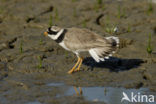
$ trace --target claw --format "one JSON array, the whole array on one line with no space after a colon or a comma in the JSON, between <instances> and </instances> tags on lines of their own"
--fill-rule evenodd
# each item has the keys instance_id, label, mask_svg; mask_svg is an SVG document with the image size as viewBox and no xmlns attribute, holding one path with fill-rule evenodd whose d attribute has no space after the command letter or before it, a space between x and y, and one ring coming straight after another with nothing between
<instances>
[{"instance_id":1,"label":"claw","mask_svg":"<svg viewBox=\"0 0 156 104\"><path fill-rule=\"evenodd\" d=\"M73 72L80 71L80 68L82 64L83 58L78 57L78 61L77 62L72 69L68 71L68 74L72 74ZM77 67L77 68L76 69L76 67Z\"/></svg>"}]
</instances>

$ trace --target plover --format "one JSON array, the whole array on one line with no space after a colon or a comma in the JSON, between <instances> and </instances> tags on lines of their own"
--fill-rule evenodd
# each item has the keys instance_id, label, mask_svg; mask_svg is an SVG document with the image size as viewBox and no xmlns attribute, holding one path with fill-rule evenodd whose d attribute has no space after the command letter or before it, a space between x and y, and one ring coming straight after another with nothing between
<instances>
[{"instance_id":1,"label":"plover","mask_svg":"<svg viewBox=\"0 0 156 104\"><path fill-rule=\"evenodd\" d=\"M109 58L109 56L112 56L113 52L114 54L116 50L119 46L119 38L117 37L112 36L108 37L103 37L94 32L87 29L81 28L71 27L73 28L63 28L56 26L52 26L48 28L46 32L43 33L45 34L43 35L48 36L55 41L61 46L65 49L69 51L71 51L76 54L76 55L78 59L76 63L71 70L68 71L69 74L74 73L72 72L79 71L80 69L80 67L82 63L83 59L79 54L84 51L88 51L92 58L97 62L104 61L104 60Z\"/></svg>"}]
</instances>

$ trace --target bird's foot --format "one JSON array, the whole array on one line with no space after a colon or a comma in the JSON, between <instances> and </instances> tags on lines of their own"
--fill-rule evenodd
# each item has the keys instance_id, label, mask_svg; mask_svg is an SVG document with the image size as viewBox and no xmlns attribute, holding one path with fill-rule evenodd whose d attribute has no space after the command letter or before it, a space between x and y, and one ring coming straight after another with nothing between
<instances>
[{"instance_id":1,"label":"bird's foot","mask_svg":"<svg viewBox=\"0 0 156 104\"><path fill-rule=\"evenodd\" d=\"M80 71L80 68L77 68L73 71L75 72Z\"/></svg>"},{"instance_id":2,"label":"bird's foot","mask_svg":"<svg viewBox=\"0 0 156 104\"><path fill-rule=\"evenodd\" d=\"M72 74L74 72L80 71L81 63L82 65L83 58L78 57L78 61L77 62L72 69L68 71L68 74ZM76 69L76 67L77 67L77 68Z\"/></svg>"},{"instance_id":3,"label":"bird's foot","mask_svg":"<svg viewBox=\"0 0 156 104\"><path fill-rule=\"evenodd\" d=\"M71 74L75 72L80 71L80 68L75 68L77 69L72 69L68 71L68 74Z\"/></svg>"},{"instance_id":4,"label":"bird's foot","mask_svg":"<svg viewBox=\"0 0 156 104\"><path fill-rule=\"evenodd\" d=\"M71 74L75 71L72 69L68 71L68 74Z\"/></svg>"},{"instance_id":5,"label":"bird's foot","mask_svg":"<svg viewBox=\"0 0 156 104\"><path fill-rule=\"evenodd\" d=\"M72 69L68 71L68 74L72 74L75 70L75 69L79 63L80 62L80 58L78 56L78 61L77 62Z\"/></svg>"}]
</instances>

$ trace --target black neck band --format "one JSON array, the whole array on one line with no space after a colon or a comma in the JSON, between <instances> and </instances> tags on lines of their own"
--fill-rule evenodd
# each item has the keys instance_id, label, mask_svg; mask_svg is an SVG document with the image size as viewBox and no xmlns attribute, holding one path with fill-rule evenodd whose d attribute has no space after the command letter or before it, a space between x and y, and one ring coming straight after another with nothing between
<instances>
[{"instance_id":1,"label":"black neck band","mask_svg":"<svg viewBox=\"0 0 156 104\"><path fill-rule=\"evenodd\" d=\"M59 39L54 40L58 43L59 43L63 41L65 34L67 31L65 28L62 33L58 38Z\"/></svg>"}]
</instances>

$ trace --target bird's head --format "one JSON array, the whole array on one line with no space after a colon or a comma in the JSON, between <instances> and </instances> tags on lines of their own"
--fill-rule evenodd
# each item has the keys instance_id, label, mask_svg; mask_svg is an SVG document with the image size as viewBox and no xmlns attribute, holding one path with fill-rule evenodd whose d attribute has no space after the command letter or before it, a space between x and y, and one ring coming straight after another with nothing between
<instances>
[{"instance_id":1,"label":"bird's head","mask_svg":"<svg viewBox=\"0 0 156 104\"><path fill-rule=\"evenodd\" d=\"M57 26L52 26L48 28L44 33L45 36L49 36L51 38L55 40L55 38L58 38L57 34L58 36L60 31L61 33L63 29Z\"/></svg>"},{"instance_id":2,"label":"bird's head","mask_svg":"<svg viewBox=\"0 0 156 104\"><path fill-rule=\"evenodd\" d=\"M48 28L44 33L45 36L52 35L57 35L57 33L62 29L60 27L56 26L52 26Z\"/></svg>"}]
</instances>

